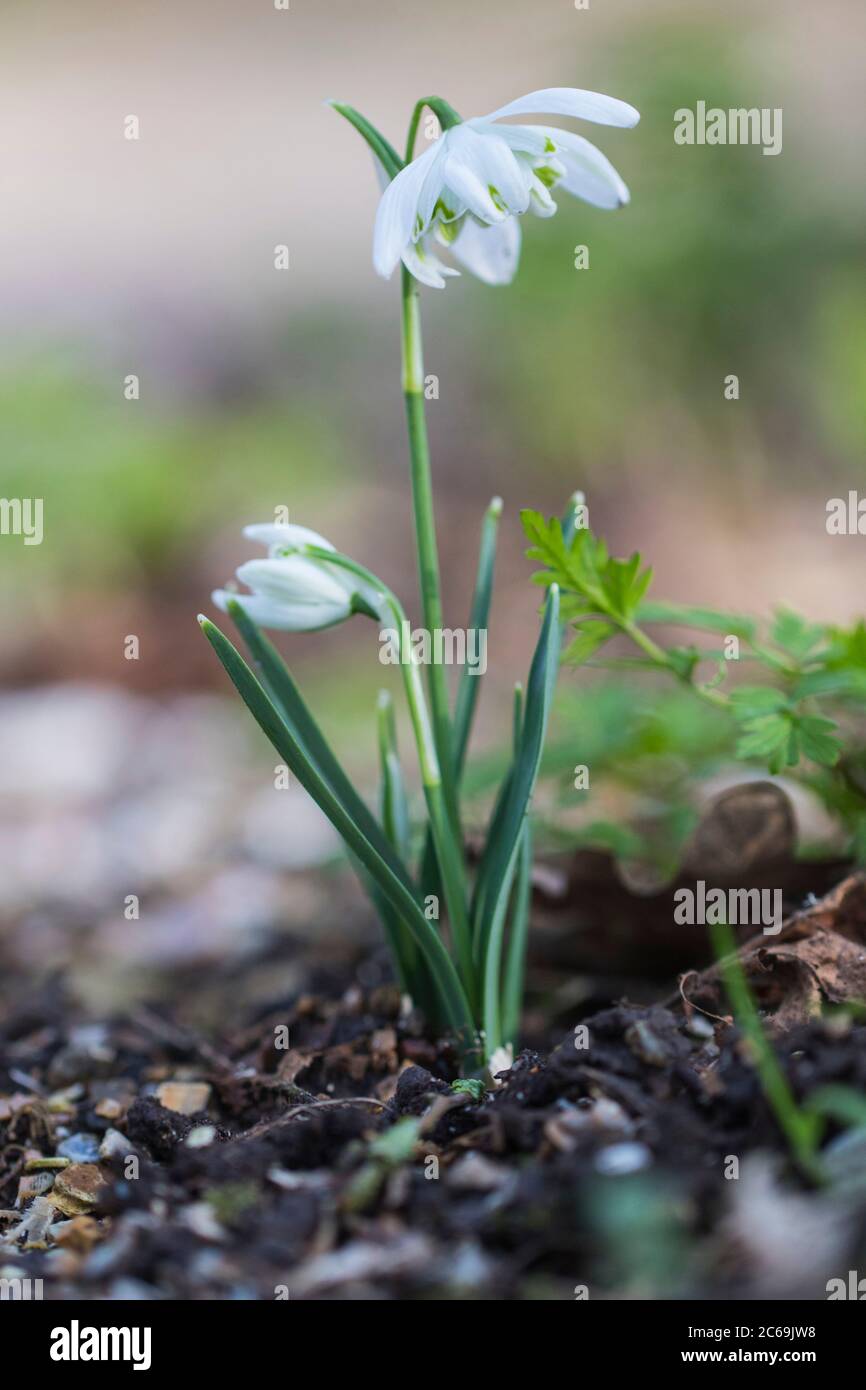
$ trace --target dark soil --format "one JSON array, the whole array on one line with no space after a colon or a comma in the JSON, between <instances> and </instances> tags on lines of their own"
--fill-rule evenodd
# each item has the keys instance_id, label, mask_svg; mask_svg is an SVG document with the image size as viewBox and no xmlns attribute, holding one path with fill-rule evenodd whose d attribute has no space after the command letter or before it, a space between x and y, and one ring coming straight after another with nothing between
<instances>
[{"instance_id":1,"label":"dark soil","mask_svg":"<svg viewBox=\"0 0 866 1390\"><path fill-rule=\"evenodd\" d=\"M525 1050L482 1099L453 1090L455 1058L387 984L295 996L205 1036L188 1024L184 1002L96 1023L77 1012L55 982L6 1011L0 1034L0 1274L43 1278L46 1298L187 1299L511 1299L597 1297L824 1298L827 1279L857 1268L866 1248L866 1190L862 1130L824 1136L835 1181L819 1189L795 1168L759 1085L748 1052L727 1019L684 1005L612 1003L584 1017L544 1054ZM775 1046L800 1101L827 1083L866 1091L866 1030L856 1013L787 1021ZM863 901L864 885L853 880L837 902ZM709 1000L711 979L697 982Z\"/></svg>"}]
</instances>

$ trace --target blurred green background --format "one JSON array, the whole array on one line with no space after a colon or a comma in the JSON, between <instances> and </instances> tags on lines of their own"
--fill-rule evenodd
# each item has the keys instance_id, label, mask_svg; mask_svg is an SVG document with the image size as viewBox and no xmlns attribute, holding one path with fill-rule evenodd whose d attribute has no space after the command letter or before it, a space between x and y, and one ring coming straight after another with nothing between
<instances>
[{"instance_id":1,"label":"blurred green background","mask_svg":"<svg viewBox=\"0 0 866 1390\"><path fill-rule=\"evenodd\" d=\"M4 495L45 498L45 543L0 539L0 579L7 597L0 655L6 683L95 678L150 692L225 686L193 618L248 551L239 529L282 506L385 575L417 615L397 355L397 284L378 281L369 262L377 190L366 149L322 99L351 100L399 144L415 97L433 90L472 116L536 87L574 84L615 94L643 112L635 131L583 127L617 166L633 192L630 208L609 215L562 196L556 219L526 226L521 270L512 288L492 290L464 278L423 296L428 368L441 382L430 412L448 621L464 622L481 511L494 491L507 502L480 739L495 740L512 681L523 673L537 624L516 514L525 504L557 511L575 486L587 490L592 524L618 549L644 548L666 597L765 611L780 600L819 619L847 621L863 608L861 539L826 536L825 499L862 483L866 437L866 288L863 277L862 106L855 37L866 23L859 5L795 0L758 5L612 3L580 11L560 0L425 4L293 1L288 13L232 1L112 6L93 0L69 10L11 3L1 19L11 75L0 108L14 116L5 181L6 253L0 261L6 340L0 354L0 444ZM355 740L382 674L368 629L360 624L283 644L352 762L373 756ZM784 108L784 151L772 159L754 147L677 147L673 112L700 99L715 105ZM141 376L141 399L125 401L122 382L131 371ZM123 636L141 636L141 661L123 661ZM290 271L272 268L276 244L289 245ZM739 375L740 400L723 399L726 374ZM140 118L140 141L123 140L123 119ZM575 245L589 246L590 269L574 270Z\"/></svg>"}]
</instances>

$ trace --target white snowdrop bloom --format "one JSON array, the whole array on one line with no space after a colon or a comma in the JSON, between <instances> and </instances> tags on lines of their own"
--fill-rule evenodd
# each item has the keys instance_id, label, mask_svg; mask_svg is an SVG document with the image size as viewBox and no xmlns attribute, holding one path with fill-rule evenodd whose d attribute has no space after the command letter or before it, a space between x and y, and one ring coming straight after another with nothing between
<instances>
[{"instance_id":1,"label":"white snowdrop bloom","mask_svg":"<svg viewBox=\"0 0 866 1390\"><path fill-rule=\"evenodd\" d=\"M243 535L268 547L268 558L248 560L236 570L237 579L253 592L243 593L228 589L216 590L212 595L214 603L223 611L228 611L229 601L237 601L258 626L287 631L312 631L335 625L359 610L359 601L372 608L376 608L378 597L358 577L345 569L299 552L308 545L336 552L330 542L308 528L288 524L266 523L246 526Z\"/></svg>"},{"instance_id":2,"label":"white snowdrop bloom","mask_svg":"<svg viewBox=\"0 0 866 1390\"><path fill-rule=\"evenodd\" d=\"M488 114L450 126L430 148L400 171L385 189L378 208L374 234L374 264L378 273L388 279L401 259L415 278L432 287L443 288L446 276L460 273L442 263L435 252L437 244L448 248L456 262L488 284L509 283L516 272L520 247L520 229L516 218L529 210L539 217L550 217L558 210L552 192L561 190L605 210L628 203L629 190L609 161L591 142L571 131L548 125L501 124L502 118L536 112L575 117L613 126L634 127L640 113L627 103L602 94L571 88L553 88L532 92Z\"/></svg>"}]
</instances>

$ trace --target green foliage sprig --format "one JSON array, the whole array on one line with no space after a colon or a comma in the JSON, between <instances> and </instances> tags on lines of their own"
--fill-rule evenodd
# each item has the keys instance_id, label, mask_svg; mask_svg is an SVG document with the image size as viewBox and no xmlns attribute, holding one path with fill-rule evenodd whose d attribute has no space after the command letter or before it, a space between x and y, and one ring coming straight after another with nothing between
<instances>
[{"instance_id":1,"label":"green foliage sprig","mask_svg":"<svg viewBox=\"0 0 866 1390\"><path fill-rule=\"evenodd\" d=\"M562 660L579 666L598 656L616 636L627 638L635 651L627 656L604 661L605 666L664 673L734 721L736 757L763 764L773 775L796 770L850 826L853 850L860 857L866 849L866 779L862 749L842 737L843 721L866 710L866 624L861 620L850 627L813 623L782 607L766 624L741 614L647 599L653 574L638 552L623 560L611 556L604 541L583 525L569 539L558 521L527 510L522 515L529 546L528 557L542 565L533 582L560 587L562 616L575 630ZM723 645L666 644L646 629L681 628L723 639ZM758 678L736 685L730 677L745 664Z\"/></svg>"}]
</instances>

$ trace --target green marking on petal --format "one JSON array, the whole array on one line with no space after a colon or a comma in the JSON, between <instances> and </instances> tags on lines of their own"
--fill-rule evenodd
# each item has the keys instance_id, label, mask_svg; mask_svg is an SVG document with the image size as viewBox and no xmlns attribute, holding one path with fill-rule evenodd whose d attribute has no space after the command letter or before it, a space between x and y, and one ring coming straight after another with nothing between
<instances>
[{"instance_id":1,"label":"green marking on petal","mask_svg":"<svg viewBox=\"0 0 866 1390\"><path fill-rule=\"evenodd\" d=\"M463 224L463 218L439 224L439 235L442 241L449 245L455 243Z\"/></svg>"},{"instance_id":2,"label":"green marking on petal","mask_svg":"<svg viewBox=\"0 0 866 1390\"><path fill-rule=\"evenodd\" d=\"M535 167L534 172L539 181L549 190L553 188L558 180L561 176L558 171L547 165L540 165Z\"/></svg>"},{"instance_id":3,"label":"green marking on petal","mask_svg":"<svg viewBox=\"0 0 866 1390\"><path fill-rule=\"evenodd\" d=\"M440 197L434 206L433 219L438 219L442 222L453 222L457 219L457 215L456 211L448 207Z\"/></svg>"}]
</instances>

